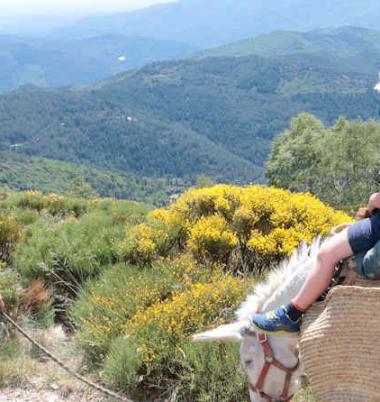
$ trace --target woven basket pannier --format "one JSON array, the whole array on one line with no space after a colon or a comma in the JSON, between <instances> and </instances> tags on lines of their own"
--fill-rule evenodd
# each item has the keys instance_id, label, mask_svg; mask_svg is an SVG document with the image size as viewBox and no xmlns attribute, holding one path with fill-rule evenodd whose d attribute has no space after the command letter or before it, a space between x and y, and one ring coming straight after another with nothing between
<instances>
[{"instance_id":1,"label":"woven basket pannier","mask_svg":"<svg viewBox=\"0 0 380 402\"><path fill-rule=\"evenodd\" d=\"M325 301L313 305L304 317L300 340L301 359L317 402L380 402L380 281L367 281L361 280L354 286L338 286L331 291Z\"/></svg>"}]
</instances>

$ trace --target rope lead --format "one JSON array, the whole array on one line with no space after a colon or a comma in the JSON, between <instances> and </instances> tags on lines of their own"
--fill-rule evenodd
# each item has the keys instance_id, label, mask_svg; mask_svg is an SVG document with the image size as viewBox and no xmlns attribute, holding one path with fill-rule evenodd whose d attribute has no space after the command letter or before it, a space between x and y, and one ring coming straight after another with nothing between
<instances>
[{"instance_id":1,"label":"rope lead","mask_svg":"<svg viewBox=\"0 0 380 402\"><path fill-rule=\"evenodd\" d=\"M35 346L61 367L63 369L78 380L110 397L112 397L124 402L133 402L132 400L125 397L115 392L93 382L80 375L68 367L61 361L50 352L46 348L36 341L31 337L10 317L4 312L0 312L0 314L19 332Z\"/></svg>"}]
</instances>

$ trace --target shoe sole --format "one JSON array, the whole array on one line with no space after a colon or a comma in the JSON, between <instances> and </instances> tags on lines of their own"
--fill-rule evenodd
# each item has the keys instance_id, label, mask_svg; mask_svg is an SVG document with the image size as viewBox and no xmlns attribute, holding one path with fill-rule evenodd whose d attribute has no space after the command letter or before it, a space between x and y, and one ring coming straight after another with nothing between
<instances>
[{"instance_id":1,"label":"shoe sole","mask_svg":"<svg viewBox=\"0 0 380 402\"><path fill-rule=\"evenodd\" d=\"M265 333L271 335L269 334L284 335L298 335L300 331L288 331L282 330L270 331L263 329L259 327L254 323L252 323L252 325L256 331Z\"/></svg>"}]
</instances>

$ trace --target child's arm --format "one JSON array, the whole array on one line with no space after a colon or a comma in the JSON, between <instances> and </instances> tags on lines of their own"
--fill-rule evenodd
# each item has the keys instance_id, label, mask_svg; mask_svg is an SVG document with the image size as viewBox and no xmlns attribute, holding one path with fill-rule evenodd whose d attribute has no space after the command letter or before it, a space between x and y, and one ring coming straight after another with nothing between
<instances>
[{"instance_id":1,"label":"child's arm","mask_svg":"<svg viewBox=\"0 0 380 402\"><path fill-rule=\"evenodd\" d=\"M369 213L371 214L373 213L375 209L380 209L380 194L379 192L371 195L369 199L367 208Z\"/></svg>"},{"instance_id":2,"label":"child's arm","mask_svg":"<svg viewBox=\"0 0 380 402\"><path fill-rule=\"evenodd\" d=\"M1 312L5 311L5 304L0 294L0 310Z\"/></svg>"}]
</instances>

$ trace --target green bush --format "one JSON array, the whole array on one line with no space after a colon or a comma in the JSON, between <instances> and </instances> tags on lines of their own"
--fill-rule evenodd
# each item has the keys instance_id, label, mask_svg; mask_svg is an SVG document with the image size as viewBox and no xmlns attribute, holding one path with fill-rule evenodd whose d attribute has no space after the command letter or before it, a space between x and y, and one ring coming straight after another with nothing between
<instances>
[{"instance_id":1,"label":"green bush","mask_svg":"<svg viewBox=\"0 0 380 402\"><path fill-rule=\"evenodd\" d=\"M13 270L5 268L0 269L0 293L7 307L7 308L11 308L17 305L17 303L21 295L21 278L19 274Z\"/></svg>"},{"instance_id":2,"label":"green bush","mask_svg":"<svg viewBox=\"0 0 380 402\"><path fill-rule=\"evenodd\" d=\"M141 365L141 356L138 351L138 345L129 340L124 336L122 336L117 338L111 343L109 352L104 367L104 377L107 383L112 385L117 388L122 390L126 390L129 392L133 391L141 382L142 378L139 374L139 369Z\"/></svg>"},{"instance_id":3,"label":"green bush","mask_svg":"<svg viewBox=\"0 0 380 402\"><path fill-rule=\"evenodd\" d=\"M157 302L168 297L173 291L177 283L174 273L165 266L158 266L152 269L141 269L136 267L119 264L106 270L99 279L89 282L82 291L79 298L73 305L71 309L71 316L78 329L77 336L88 357L95 362L99 362L107 352L113 340L125 333L126 322L131 319L138 309L144 309Z\"/></svg>"},{"instance_id":4,"label":"green bush","mask_svg":"<svg viewBox=\"0 0 380 402\"><path fill-rule=\"evenodd\" d=\"M181 365L179 370L180 386L178 390L178 400L199 401L212 401L225 402L234 401L238 402L249 401L249 398L246 386L246 377L241 365L239 351L239 345L235 344L223 344L221 343L203 344L187 342L182 345L183 354L181 360Z\"/></svg>"},{"instance_id":5,"label":"green bush","mask_svg":"<svg viewBox=\"0 0 380 402\"><path fill-rule=\"evenodd\" d=\"M103 268L117 261L117 254L114 248L114 242L124 236L124 228L122 224L118 225L104 212L95 211L83 216L80 220L70 217L56 224L50 220L42 220L37 222L32 226L26 229L25 233L26 237L25 241L19 244L14 255L14 259L22 274L29 278L41 278L47 283L63 290L74 296L87 279L98 275Z\"/></svg>"},{"instance_id":6,"label":"green bush","mask_svg":"<svg viewBox=\"0 0 380 402\"><path fill-rule=\"evenodd\" d=\"M13 215L9 214L5 215L0 214L0 262L2 261L10 264L11 254L17 243L22 238L22 234L21 229L19 225L15 219Z\"/></svg>"},{"instance_id":7,"label":"green bush","mask_svg":"<svg viewBox=\"0 0 380 402\"><path fill-rule=\"evenodd\" d=\"M31 374L35 371L35 363L25 352L18 337L12 337L3 339L0 346L0 386L5 386L9 384L15 384L23 382Z\"/></svg>"},{"instance_id":8,"label":"green bush","mask_svg":"<svg viewBox=\"0 0 380 402\"><path fill-rule=\"evenodd\" d=\"M185 401L214 401L227 402L232 401L241 402L249 400L245 384L245 375L241 367L239 356L239 346L234 344L196 344L186 340L177 345L177 353L173 352L173 358L168 363L168 367L173 373L172 380L164 387L158 391L160 397L168 400L172 393L176 394L176 400ZM136 392L140 394L144 393L145 400L151 400L153 390L143 386L146 374L141 368L141 355L138 351L138 344L126 337L119 337L111 345L104 367L104 377L107 383L118 389L131 393Z\"/></svg>"},{"instance_id":9,"label":"green bush","mask_svg":"<svg viewBox=\"0 0 380 402\"><path fill-rule=\"evenodd\" d=\"M144 219L146 215L149 211L149 207L145 204L137 202L132 201L120 200L116 200L109 198L103 199L96 199L90 201L90 210L97 210L102 211L110 215L111 218L114 223L119 224L123 222L130 225L138 224Z\"/></svg>"},{"instance_id":10,"label":"green bush","mask_svg":"<svg viewBox=\"0 0 380 402\"><path fill-rule=\"evenodd\" d=\"M61 216L72 215L79 217L87 211L89 206L89 201L79 198L71 197L67 197L53 193L44 196L42 193L34 191L29 191L27 192L13 193L7 200L3 202L2 208L13 208L17 207L21 208L34 210L40 213L44 211L54 216Z\"/></svg>"},{"instance_id":11,"label":"green bush","mask_svg":"<svg viewBox=\"0 0 380 402\"><path fill-rule=\"evenodd\" d=\"M227 401L238 400L237 395L242 392L242 374L237 371L239 356L236 348L219 345L195 345L189 342L188 337L192 334L209 326L216 326L231 318L231 313L247 292L250 283L228 277L224 280L216 279L210 283L198 283L186 290L173 292L172 296L147 307L138 309L133 317L127 322L126 329L127 337L114 341L104 365L107 377L111 384L129 392L139 383L143 388L150 384L154 384L156 390L162 393L169 389L176 389L177 393L182 395L181 400ZM230 385L223 384L226 376L234 382Z\"/></svg>"},{"instance_id":12,"label":"green bush","mask_svg":"<svg viewBox=\"0 0 380 402\"><path fill-rule=\"evenodd\" d=\"M39 219L40 219L40 213L36 211L31 209L25 208L17 207L12 210L12 211L16 221L21 225L24 226L30 225L34 223Z\"/></svg>"}]
</instances>

